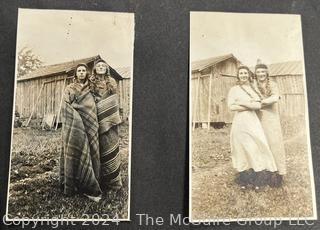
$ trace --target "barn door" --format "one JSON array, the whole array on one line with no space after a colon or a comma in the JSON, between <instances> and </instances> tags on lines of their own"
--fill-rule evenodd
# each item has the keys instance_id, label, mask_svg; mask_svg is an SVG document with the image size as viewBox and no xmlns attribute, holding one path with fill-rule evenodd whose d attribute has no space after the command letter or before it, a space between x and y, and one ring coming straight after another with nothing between
<instances>
[{"instance_id":1,"label":"barn door","mask_svg":"<svg viewBox=\"0 0 320 230\"><path fill-rule=\"evenodd\" d=\"M211 114L210 118L211 122L219 122L230 123L232 119L232 114L227 105L227 99L228 93L231 87L234 86L236 80L232 77L226 77L222 75L218 74L214 74L212 78L211 95Z\"/></svg>"},{"instance_id":2,"label":"barn door","mask_svg":"<svg viewBox=\"0 0 320 230\"><path fill-rule=\"evenodd\" d=\"M42 96L43 104L43 116L41 116L45 119L49 117L52 120L56 121L56 124L61 121L61 117L60 114L63 97L65 87L69 79L65 78L61 78L57 79L54 79L50 81L45 82Z\"/></svg>"}]
</instances>

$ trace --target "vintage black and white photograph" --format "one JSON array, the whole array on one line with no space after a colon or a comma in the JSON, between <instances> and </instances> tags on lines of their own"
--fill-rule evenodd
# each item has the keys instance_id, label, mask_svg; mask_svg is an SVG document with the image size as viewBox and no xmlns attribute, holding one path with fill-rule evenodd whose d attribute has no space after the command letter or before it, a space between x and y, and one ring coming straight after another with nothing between
<instances>
[{"instance_id":1,"label":"vintage black and white photograph","mask_svg":"<svg viewBox=\"0 0 320 230\"><path fill-rule=\"evenodd\" d=\"M113 220L130 220L130 175L131 129L134 33L134 13L56 10L20 9L18 13L17 43L16 48L16 68L15 79L15 92L11 146L10 174L9 178L7 208L7 219L61 219L84 220L90 219Z\"/></svg>"},{"instance_id":2,"label":"vintage black and white photograph","mask_svg":"<svg viewBox=\"0 0 320 230\"><path fill-rule=\"evenodd\" d=\"M190 102L189 145L190 167L189 216L192 221L229 221L267 219L291 220L296 219L317 219L311 149L310 145L307 94L301 22L300 15L274 14L206 12L190 12L190 87L189 98Z\"/></svg>"}]
</instances>

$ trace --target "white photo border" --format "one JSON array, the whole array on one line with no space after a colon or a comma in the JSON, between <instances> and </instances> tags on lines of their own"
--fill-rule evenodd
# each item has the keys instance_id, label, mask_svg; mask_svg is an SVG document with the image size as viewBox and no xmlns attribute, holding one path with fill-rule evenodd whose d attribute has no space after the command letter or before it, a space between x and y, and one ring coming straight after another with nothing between
<instances>
[{"instance_id":1,"label":"white photo border","mask_svg":"<svg viewBox=\"0 0 320 230\"><path fill-rule=\"evenodd\" d=\"M129 139L128 148L128 201L127 218L120 218L118 219L114 218L100 219L89 218L91 219L75 218L69 218L63 219L55 218L49 219L51 218L9 218L8 215L9 202L10 188L11 166L13 132L14 130L14 119L16 98L17 76L18 59L18 55L16 55L15 64L15 70L14 91L13 106L12 110L11 139L10 148L9 167L7 188L6 209L4 220L8 222L19 221L23 222L27 221L31 221L46 222L50 223L51 221L68 222L90 222L102 222L106 221L111 222L131 222L131 178L132 144L132 125L133 103L133 89L134 57L135 29L135 12L122 12L108 11L104 11L104 13L127 14L131 16L129 20L132 20L132 32L133 30L132 39L133 37L131 46L132 48L132 52L130 71L130 94L129 117L128 115L129 123L129 134L128 141ZM19 22L19 13L22 10L27 10L48 11L48 10L82 12L96 12L103 13L100 11L84 10L46 9L22 8L18 8L17 22ZM16 46L15 55L18 51L17 48L18 44L19 23L17 23L17 33Z\"/></svg>"},{"instance_id":2,"label":"white photo border","mask_svg":"<svg viewBox=\"0 0 320 230\"><path fill-rule=\"evenodd\" d=\"M310 182L312 197L313 216L307 217L272 217L250 218L229 218L223 219L219 218L215 219L193 219L192 216L192 110L192 86L191 82L192 72L192 63L191 59L192 55L191 42L191 30L192 14L203 13L215 13L238 14L254 14L258 15L263 14L268 14L272 15L272 13L252 13L230 12L208 11L190 11L189 16L189 26L190 30L189 35L189 74L188 78L189 84L189 145L189 219L191 223L223 222L229 222L252 221L279 220L283 221L304 220L317 220L317 210L315 189L315 185L313 167L312 155L310 135L309 117L308 104L308 98L305 67L304 53L303 44L302 44L302 50L303 54L302 61L303 74L304 74L303 84L305 96L305 121L307 137L308 162L310 178ZM281 15L294 15L299 17L301 33L300 35L303 43L302 25L301 16L300 14L278 14Z\"/></svg>"}]
</instances>

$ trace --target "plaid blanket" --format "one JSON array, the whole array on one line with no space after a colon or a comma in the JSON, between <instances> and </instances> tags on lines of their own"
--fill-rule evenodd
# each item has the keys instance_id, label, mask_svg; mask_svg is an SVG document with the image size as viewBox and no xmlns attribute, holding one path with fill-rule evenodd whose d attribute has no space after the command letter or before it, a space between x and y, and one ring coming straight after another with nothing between
<instances>
[{"instance_id":1,"label":"plaid blanket","mask_svg":"<svg viewBox=\"0 0 320 230\"><path fill-rule=\"evenodd\" d=\"M118 125L121 121L119 113L118 96L117 94L109 95L106 93L100 100L97 104L97 108L99 124L99 139L100 147L101 169L101 178L100 182L102 188L118 188L122 186L120 172L120 168L121 162L119 152L119 146Z\"/></svg>"},{"instance_id":2,"label":"plaid blanket","mask_svg":"<svg viewBox=\"0 0 320 230\"><path fill-rule=\"evenodd\" d=\"M79 191L92 196L99 196L101 193L101 189L99 184L100 166L99 141L98 130L99 127L97 117L97 112L94 100L89 90L79 93L76 100L71 103L73 104L65 103L62 110L62 116L63 126L62 130L63 148L61 156L60 169L60 181L63 191L67 195L72 195L74 192Z\"/></svg>"}]
</instances>

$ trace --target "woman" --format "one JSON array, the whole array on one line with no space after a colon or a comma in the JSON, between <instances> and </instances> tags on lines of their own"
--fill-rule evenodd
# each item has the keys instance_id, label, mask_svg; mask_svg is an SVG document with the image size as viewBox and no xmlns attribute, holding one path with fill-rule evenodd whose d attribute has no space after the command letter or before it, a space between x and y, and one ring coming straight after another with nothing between
<instances>
[{"instance_id":1,"label":"woman","mask_svg":"<svg viewBox=\"0 0 320 230\"><path fill-rule=\"evenodd\" d=\"M257 80L255 83L255 89L261 94L262 100L262 108L257 113L263 128L269 145L274 157L277 167L278 171L276 173L272 173L271 177L270 186L275 187L281 186L283 181L283 177L286 173L286 165L285 150L284 146L279 114L277 101L278 102L280 98L279 93L277 86L275 82L269 80L268 68L265 64L259 63L255 66L255 73Z\"/></svg>"},{"instance_id":2,"label":"woman","mask_svg":"<svg viewBox=\"0 0 320 230\"><path fill-rule=\"evenodd\" d=\"M60 164L60 177L61 187L66 195L71 195L76 192L80 192L84 194L94 201L99 201L102 193L99 183L100 169L100 161L98 133L99 126L98 124L97 111L94 99L90 92L88 77L89 75L87 64L80 64L76 66L75 71L74 82L67 86L64 93L64 100L62 112L62 116L63 126L62 130L63 148Z\"/></svg>"},{"instance_id":3,"label":"woman","mask_svg":"<svg viewBox=\"0 0 320 230\"><path fill-rule=\"evenodd\" d=\"M93 69L93 74L91 78L92 85L91 90L96 102L99 125L99 135L101 170L101 176L100 181L101 187L105 188L118 189L122 187L120 171L120 166L121 164L119 152L119 145L118 126L121 122L119 111L118 97L117 92L117 83L110 75L110 71L109 67L105 61L100 59L95 62Z\"/></svg>"},{"instance_id":4,"label":"woman","mask_svg":"<svg viewBox=\"0 0 320 230\"><path fill-rule=\"evenodd\" d=\"M264 172L266 170L273 172L277 170L275 162L269 147L260 122L255 112L261 108L261 102L259 96L252 86L250 80L250 72L248 67L244 66L240 66L238 69L238 84L230 89L228 97L228 105L231 111L235 111L230 136L230 140L233 166L239 173L236 182L243 188L248 185L253 185L257 189L267 183L263 178Z\"/></svg>"}]
</instances>

